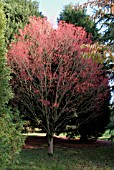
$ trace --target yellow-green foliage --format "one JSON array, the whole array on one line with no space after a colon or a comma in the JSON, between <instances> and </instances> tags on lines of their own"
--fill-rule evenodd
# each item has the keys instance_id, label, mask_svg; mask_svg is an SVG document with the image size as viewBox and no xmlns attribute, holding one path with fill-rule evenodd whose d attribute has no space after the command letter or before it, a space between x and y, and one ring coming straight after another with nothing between
<instances>
[{"instance_id":1,"label":"yellow-green foliage","mask_svg":"<svg viewBox=\"0 0 114 170\"><path fill-rule=\"evenodd\" d=\"M0 3L0 39L2 35L3 38L5 27L5 25L6 21L5 16L3 12L3 6L1 2Z\"/></svg>"},{"instance_id":2,"label":"yellow-green foliage","mask_svg":"<svg viewBox=\"0 0 114 170\"><path fill-rule=\"evenodd\" d=\"M6 54L5 41L4 37L5 23L5 16L3 12L3 7L1 1L0 2L0 167L5 167L8 163L8 165L13 163L15 161L16 155L18 155L24 142L24 139L21 133L23 125L23 123L20 117L19 118L19 114L17 111L12 113L11 109L7 106L8 103L11 98L13 97L10 85L9 86L10 74L10 70L7 66L5 54Z\"/></svg>"},{"instance_id":3,"label":"yellow-green foliage","mask_svg":"<svg viewBox=\"0 0 114 170\"><path fill-rule=\"evenodd\" d=\"M12 98L12 94L11 89L9 85L10 75L10 68L6 66L6 60L5 53L6 55L5 41L4 34L6 23L5 16L3 10L3 6L0 0L0 116L2 114L2 110L1 109L3 109L5 104L7 104L10 98Z\"/></svg>"},{"instance_id":4,"label":"yellow-green foliage","mask_svg":"<svg viewBox=\"0 0 114 170\"><path fill-rule=\"evenodd\" d=\"M88 47L89 48L88 52L83 53L83 57L90 58L94 59L95 61L101 64L107 63L108 65L110 62L110 61L114 62L114 55L111 50L109 46L97 43L93 43L95 44L87 45L83 45L82 48Z\"/></svg>"},{"instance_id":5,"label":"yellow-green foliage","mask_svg":"<svg viewBox=\"0 0 114 170\"><path fill-rule=\"evenodd\" d=\"M1 117L0 118L0 168L2 167L6 167L10 165L11 166L19 160L17 159L22 147L24 144L25 137L23 136L21 132L23 128L23 123L24 123L19 116L19 113L16 111L13 116L12 112L7 108L6 108L3 110L7 112Z\"/></svg>"}]
</instances>

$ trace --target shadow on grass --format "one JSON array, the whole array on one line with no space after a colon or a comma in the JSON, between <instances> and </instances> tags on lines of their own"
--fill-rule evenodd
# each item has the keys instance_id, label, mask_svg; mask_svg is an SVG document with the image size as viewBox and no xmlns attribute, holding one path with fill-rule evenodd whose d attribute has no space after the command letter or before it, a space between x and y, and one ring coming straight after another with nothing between
<instances>
[{"instance_id":1,"label":"shadow on grass","mask_svg":"<svg viewBox=\"0 0 114 170\"><path fill-rule=\"evenodd\" d=\"M65 138L61 137L62 138L54 137L54 153L53 157L49 157L47 153L47 141L46 137L42 136L28 136L26 140L26 144L23 148L21 153L20 156L18 164L13 166L12 170L113 170L114 168L114 144L113 146L108 144L107 142L103 143L103 141L89 141L89 142L85 144L79 143L81 142L77 139L69 140Z\"/></svg>"},{"instance_id":2,"label":"shadow on grass","mask_svg":"<svg viewBox=\"0 0 114 170\"><path fill-rule=\"evenodd\" d=\"M114 145L114 142L103 140L96 140L98 141L93 140L89 140L85 143L83 143L78 139L70 139L70 140L64 137L60 137L54 136L54 147L66 147L70 148L74 147L72 148L83 147L81 148L86 147L95 147ZM26 138L25 145L26 146L22 147L27 149L31 148L29 149L34 148L42 148L47 147L47 138L44 136L29 136Z\"/></svg>"}]
</instances>

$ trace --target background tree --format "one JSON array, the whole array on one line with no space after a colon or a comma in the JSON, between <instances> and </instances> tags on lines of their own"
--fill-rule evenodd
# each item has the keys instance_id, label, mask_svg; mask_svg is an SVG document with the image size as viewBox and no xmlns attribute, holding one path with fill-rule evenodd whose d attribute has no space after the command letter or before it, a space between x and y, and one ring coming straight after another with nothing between
<instances>
[{"instance_id":1,"label":"background tree","mask_svg":"<svg viewBox=\"0 0 114 170\"><path fill-rule=\"evenodd\" d=\"M21 149L21 147L24 143L24 139L21 134L22 126L23 128L23 123L19 117L18 113L16 113L16 116L12 114L12 113L11 109L7 105L9 101L13 96L12 91L11 93L11 88L9 84L10 76L10 71L9 67L7 67L6 59L5 55L6 51L5 44L4 32L6 24L5 16L3 12L3 5L0 1L0 167L4 167L8 164L12 165L14 161L14 160L20 151Z\"/></svg>"},{"instance_id":2,"label":"background tree","mask_svg":"<svg viewBox=\"0 0 114 170\"><path fill-rule=\"evenodd\" d=\"M105 60L104 61L104 65L107 70L107 75L109 76L110 80L110 86L112 98L111 101L111 107L110 105L111 111L111 116L110 121L111 121L108 127L108 128L110 127L111 131L114 127L114 122L113 115L114 117L112 110L113 106L112 106L114 102L112 99L113 99L114 91L114 58L114 25L114 2L111 0L106 0L94 1L94 0L90 2L89 1L82 6L85 8L87 8L89 6L93 9L94 13L93 13L92 17L95 21L96 23L100 28L100 30L102 34L101 38L102 42L108 46L108 48L110 48L112 52L110 55L107 55L107 59ZM108 54L108 50L107 49L107 54Z\"/></svg>"},{"instance_id":3,"label":"background tree","mask_svg":"<svg viewBox=\"0 0 114 170\"><path fill-rule=\"evenodd\" d=\"M108 83L108 79L103 76L103 72L101 69L101 65L96 63L91 59L81 57L82 53L88 50L87 46L82 48L80 47L84 44L91 43L89 36L87 39L87 34L82 27L76 27L71 24L60 22L57 30L53 30L51 26L45 19L35 18L31 18L30 23L23 29L25 30L20 30L20 36L17 35L16 37L18 41L16 43L12 43L12 47L8 53L8 60L13 70L14 76L12 83L13 88L15 92L16 101L20 102L21 101L24 105L31 113L33 118L38 125L42 125L42 130L43 128L47 132L49 147L49 154L53 154L53 137L54 133L63 129L64 129L67 124L71 118L78 117L90 111L93 111L93 101L97 111L99 112L100 102L105 100L109 94ZM88 100L88 93L92 95L93 99ZM97 96L91 94L96 91ZM94 113L92 116L98 117ZM17 84L19 84L18 88L17 90Z\"/></svg>"},{"instance_id":4,"label":"background tree","mask_svg":"<svg viewBox=\"0 0 114 170\"><path fill-rule=\"evenodd\" d=\"M104 60L103 64L105 64L105 68L107 69L108 73L110 73L110 76L113 76L114 74L113 72L114 68L114 56L113 52L114 50L113 46L114 42L114 5L112 0L98 0L96 1L92 0L91 2L87 1L89 2L85 3L82 5L84 9L88 9L86 8L91 7L93 10L93 14L91 15L91 19L93 19L98 27L99 27L99 31L101 32L101 37L99 37L99 38L105 46L106 44L107 46L107 53L109 52L109 48L111 48L112 53L111 55L111 51L109 55L107 55L107 60ZM113 77L110 77L110 79L112 78L113 80Z\"/></svg>"},{"instance_id":5,"label":"background tree","mask_svg":"<svg viewBox=\"0 0 114 170\"><path fill-rule=\"evenodd\" d=\"M70 122L71 127L70 125L69 127L72 132L68 132L68 135L72 136L78 134L82 135L81 136L81 139L87 138L87 136L90 137L97 136L101 135L104 131L106 126L109 121L109 118L110 112L108 108L109 104L107 100L104 103L105 110L103 114L103 112L102 111L102 117L100 114L98 117L98 113L96 113L97 117L97 119L95 120L88 119L90 113L84 114L86 115L79 119L78 120L74 119ZM73 5L72 4L65 6L65 7L63 11L60 15L60 18L57 20L64 20L68 23L72 23L72 24L81 26L85 28L87 32L92 34L93 36L93 40L98 40L96 41L101 42L101 34L100 34L98 29L97 26L98 23L93 20L90 16L86 14L87 8L83 8L82 6L78 5ZM94 43L95 44L87 45L90 50L86 53L83 54L83 56L89 58L87 57L92 58L97 62L103 64L105 60L106 61L107 61L105 64L105 69L109 64L109 63L107 60L107 55L108 53L111 57L112 56L111 52L109 48L102 44ZM101 124L101 118L102 120L102 125L104 121L103 127ZM80 124L77 129L77 124ZM87 120L82 123L84 119ZM93 126L91 128L91 122ZM79 122L81 121L81 125ZM109 96L108 101L110 98ZM103 121L103 116L104 118L104 120ZM95 107L94 110L96 110ZM104 108L100 109L103 110L103 109ZM92 112L95 113L95 112L96 111ZM76 123L77 121L78 123ZM96 125L97 123L97 127ZM72 128L73 126L73 130ZM85 101L84 102L85 104ZM104 116L103 115L104 114Z\"/></svg>"},{"instance_id":6,"label":"background tree","mask_svg":"<svg viewBox=\"0 0 114 170\"><path fill-rule=\"evenodd\" d=\"M92 18L98 26L102 33L101 39L103 43L106 43L113 47L114 37L114 2L111 0L92 0L91 2L87 1L89 2L83 4L84 9L88 7L88 6L92 8L93 9L93 13Z\"/></svg>"},{"instance_id":7,"label":"background tree","mask_svg":"<svg viewBox=\"0 0 114 170\"><path fill-rule=\"evenodd\" d=\"M70 23L75 25L76 26L80 26L84 28L85 28L86 32L90 33L92 37L92 40L95 41L99 39L100 35L98 32L98 30L95 23L92 19L91 20L89 15L87 15L86 10L87 9L82 8L78 5L74 5L70 4L68 5L66 5L63 10L60 14L58 19L58 23L61 20L65 21L66 23Z\"/></svg>"},{"instance_id":8,"label":"background tree","mask_svg":"<svg viewBox=\"0 0 114 170\"><path fill-rule=\"evenodd\" d=\"M14 34L18 33L19 28L23 28L28 22L29 21L28 18L30 16L39 16L43 17L43 16L39 11L38 7L39 5L37 1L27 0L3 0L4 4L4 12L6 16L6 26L5 37L6 45L8 46L10 43L14 38Z\"/></svg>"}]
</instances>

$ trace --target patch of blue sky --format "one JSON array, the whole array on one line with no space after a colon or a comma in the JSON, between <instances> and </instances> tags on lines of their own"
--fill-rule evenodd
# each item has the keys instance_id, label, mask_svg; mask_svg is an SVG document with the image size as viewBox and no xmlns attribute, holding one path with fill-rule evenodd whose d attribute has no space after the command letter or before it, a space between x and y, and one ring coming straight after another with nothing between
<instances>
[{"instance_id":1,"label":"patch of blue sky","mask_svg":"<svg viewBox=\"0 0 114 170\"><path fill-rule=\"evenodd\" d=\"M83 4L83 3L88 1L86 0L38 0L39 4L39 11L43 13L42 14L46 16L49 21L51 22L54 27L57 27L57 18L58 18L60 13L61 13L64 8L64 6L69 4L71 3L75 5L76 4Z\"/></svg>"}]
</instances>

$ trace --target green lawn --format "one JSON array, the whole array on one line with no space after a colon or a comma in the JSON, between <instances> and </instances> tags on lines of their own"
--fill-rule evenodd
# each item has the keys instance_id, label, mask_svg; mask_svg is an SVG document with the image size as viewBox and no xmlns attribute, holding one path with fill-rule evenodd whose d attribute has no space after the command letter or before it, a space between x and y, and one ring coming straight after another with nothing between
<instances>
[{"instance_id":1,"label":"green lawn","mask_svg":"<svg viewBox=\"0 0 114 170\"><path fill-rule=\"evenodd\" d=\"M12 170L113 170L114 168L114 146L103 146L95 147L95 146L71 148L63 147L62 148L58 146L57 148L57 145L54 149L54 155L53 157L49 157L47 154L47 147L35 149L23 149L20 155L19 163L12 168Z\"/></svg>"}]
</instances>

